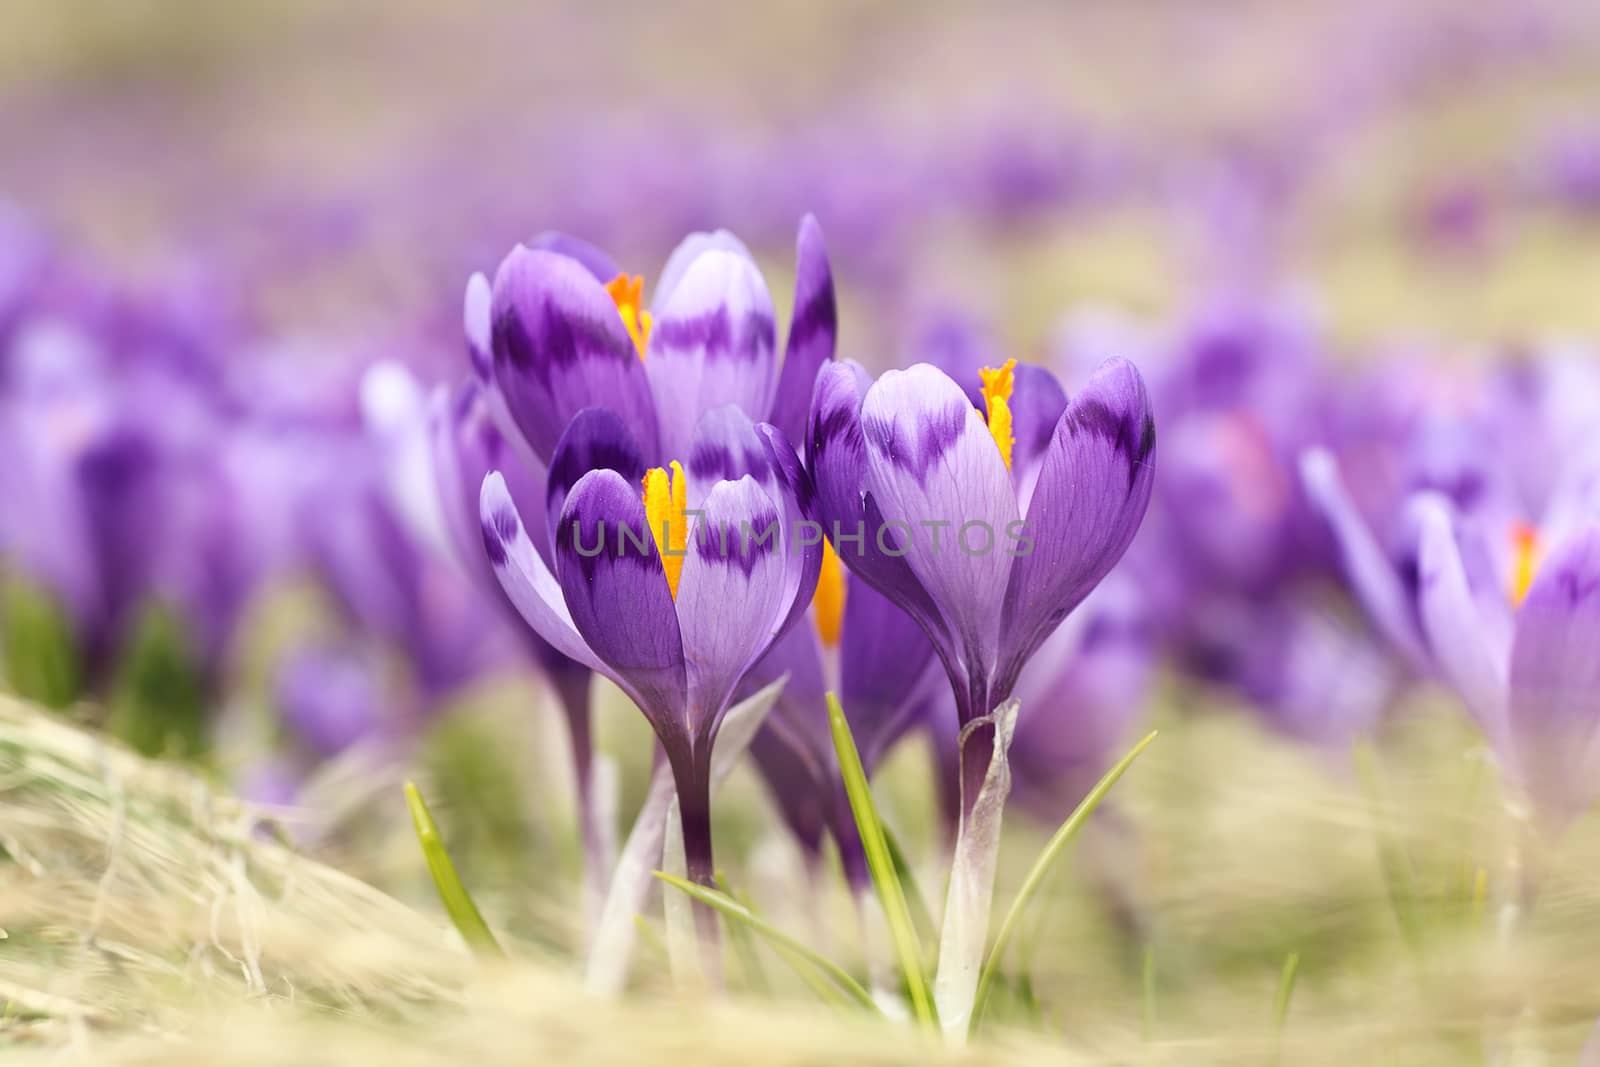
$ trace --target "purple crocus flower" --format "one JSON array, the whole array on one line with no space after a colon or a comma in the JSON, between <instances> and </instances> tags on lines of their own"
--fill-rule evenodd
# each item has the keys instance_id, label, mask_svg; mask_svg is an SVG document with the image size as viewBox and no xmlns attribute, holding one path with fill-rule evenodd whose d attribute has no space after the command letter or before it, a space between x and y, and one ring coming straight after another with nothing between
<instances>
[{"instance_id":1,"label":"purple crocus flower","mask_svg":"<svg viewBox=\"0 0 1600 1067\"><path fill-rule=\"evenodd\" d=\"M1442 494L1423 494L1413 502L1419 528L1418 601L1422 629L1442 677L1460 694L1509 773L1553 824L1563 823L1594 799L1600 758L1600 592L1600 467L1575 470L1541 526L1519 523L1504 533L1462 513Z\"/></svg>"},{"instance_id":2,"label":"purple crocus flower","mask_svg":"<svg viewBox=\"0 0 1600 1067\"><path fill-rule=\"evenodd\" d=\"M622 418L652 465L686 457L700 416L715 408L734 403L753 419L769 421L793 441L801 435L816 371L832 357L836 327L834 290L820 228L808 215L799 228L794 308L781 375L775 361L775 317L766 283L742 242L726 231L692 234L677 247L663 267L648 308L643 305L643 279L618 273L602 253L563 235L549 235L513 250L499 266L492 287L478 276L469 289L469 333L480 374L493 381L510 417L537 458L548 468L563 430L584 407L606 407Z\"/></svg>"},{"instance_id":3,"label":"purple crocus flower","mask_svg":"<svg viewBox=\"0 0 1600 1067\"><path fill-rule=\"evenodd\" d=\"M484 481L481 503L482 535L487 555L504 589L530 626L559 652L613 680L641 709L657 734L676 783L689 876L710 885L713 873L709 815L711 752L721 722L747 674L802 614L816 584L823 553L801 524L813 492L809 477L782 432L729 406L706 413L688 447L689 467L652 468L639 483L611 469L595 469L588 456L639 457L639 448L620 421L605 409L589 409L573 419L554 451L548 508L525 512L498 471ZM527 525L552 522L553 567L539 554ZM559 474L587 470L569 486Z\"/></svg>"},{"instance_id":4,"label":"purple crocus flower","mask_svg":"<svg viewBox=\"0 0 1600 1067\"><path fill-rule=\"evenodd\" d=\"M547 569L558 567L549 528L582 475L605 468L636 484L649 465L691 459L689 432L703 413L731 402L798 435L816 368L832 357L836 318L831 276L817 223L808 217L800 226L795 306L781 378L775 373L772 306L764 281L742 244L727 232L690 235L667 259L650 308L643 306L643 279L622 274L606 253L577 238L549 232L514 250L500 266L493 285L481 274L469 280L462 314L474 378L456 389L436 392L428 418L434 498L439 506L437 539L496 600L504 601L479 525L479 495L486 473L498 470L521 513L530 517L530 540ZM564 705L573 745L592 897L603 895L605 838L590 791L589 667L532 634L529 647ZM564 434L581 424L566 450L557 453Z\"/></svg>"},{"instance_id":5,"label":"purple crocus flower","mask_svg":"<svg viewBox=\"0 0 1600 1067\"><path fill-rule=\"evenodd\" d=\"M849 363L827 366L817 379L807 444L808 466L817 482L817 510L841 560L914 618L929 636L950 682L963 729L1009 698L1027 659L1112 568L1130 543L1149 502L1155 437L1147 393L1138 372L1124 360L1104 364L1070 403L1048 372L1008 365L983 377L987 420L964 390L935 366L920 364L870 383L862 369ZM974 760L963 765L964 804L972 804L989 762L993 727L981 727L972 734Z\"/></svg>"},{"instance_id":6,"label":"purple crocus flower","mask_svg":"<svg viewBox=\"0 0 1600 1067\"><path fill-rule=\"evenodd\" d=\"M1415 494L1432 490L1449 498L1456 508L1492 528L1508 531L1524 512L1500 461L1485 444L1490 434L1454 397L1460 386L1447 380L1439 390L1415 379L1418 368L1402 364L1362 387L1359 422L1341 431L1342 448L1309 448L1300 459L1301 480L1312 505L1333 533L1345 579L1372 626L1418 676L1431 676L1434 666L1418 610L1418 535L1415 510L1407 505ZM1419 411L1410 399L1396 405L1397 396L1416 397L1420 388L1425 395L1449 397Z\"/></svg>"}]
</instances>

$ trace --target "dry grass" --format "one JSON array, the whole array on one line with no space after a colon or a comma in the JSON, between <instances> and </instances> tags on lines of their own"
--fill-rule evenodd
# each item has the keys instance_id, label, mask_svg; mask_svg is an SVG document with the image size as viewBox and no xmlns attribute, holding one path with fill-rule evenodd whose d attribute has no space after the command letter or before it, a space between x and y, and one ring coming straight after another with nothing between
<instances>
[{"instance_id":1,"label":"dry grass","mask_svg":"<svg viewBox=\"0 0 1600 1067\"><path fill-rule=\"evenodd\" d=\"M1500 858L1509 843L1492 780L1484 781L1467 738L1437 722L1388 738L1380 770L1387 795L1381 822L1412 857L1423 925L1421 950L1409 951L1386 901L1369 804L1347 769L1318 762L1226 716L1175 722L1118 796L1138 847L1124 850L1123 902L1156 946L1154 1021L1145 1027L1135 940L1108 915L1096 851L1080 851L1073 874L1057 878L1029 936L1027 962L1045 1012L1025 1025L1014 1007L988 1037L966 1050L945 1049L898 1026L831 1014L792 983L758 997L737 967L728 999L674 993L653 979L623 1002L590 1000L568 969L516 945L517 962L488 970L473 963L441 922L279 843L263 815L186 772L141 760L25 705L0 699L0 1004L0 1047L16 1062L113 1064L503 1064L538 1062L761 1062L1267 1064L1275 1056L1270 1011L1279 961L1298 950L1304 962L1280 1056L1283 1063L1569 1062L1600 1008L1600 986L1587 970L1600 945L1600 899L1593 882L1600 841L1590 821L1547 852L1523 857L1542 874L1539 906L1509 939L1495 932ZM1001 886L1014 886L1037 845L1037 833L1015 821ZM916 804L919 764L900 759L884 789L889 806ZM732 851L733 872L761 893L755 858ZM1478 868L1491 877L1486 897L1474 907L1470 888Z\"/></svg>"}]
</instances>

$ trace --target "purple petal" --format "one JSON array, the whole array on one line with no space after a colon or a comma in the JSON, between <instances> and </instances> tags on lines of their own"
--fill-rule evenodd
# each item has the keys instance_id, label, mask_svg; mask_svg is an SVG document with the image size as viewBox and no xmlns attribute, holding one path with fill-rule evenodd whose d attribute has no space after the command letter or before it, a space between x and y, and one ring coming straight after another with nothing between
<instances>
[{"instance_id":1,"label":"purple petal","mask_svg":"<svg viewBox=\"0 0 1600 1067\"><path fill-rule=\"evenodd\" d=\"M633 429L649 455L657 441L657 420L649 382L615 304L601 285L575 260L551 252L517 248L502 263L494 283L492 343L496 376L512 419L542 461L549 465L563 429L580 410L597 405L611 408Z\"/></svg>"},{"instance_id":2,"label":"purple petal","mask_svg":"<svg viewBox=\"0 0 1600 1067\"><path fill-rule=\"evenodd\" d=\"M820 845L825 822L822 788L832 764L832 746L824 702L826 690L816 632L810 627L796 627L778 641L747 674L738 694L744 698L786 675L788 679L764 725L752 744L751 753L784 818L802 847L814 854Z\"/></svg>"},{"instance_id":3,"label":"purple petal","mask_svg":"<svg viewBox=\"0 0 1600 1067\"><path fill-rule=\"evenodd\" d=\"M1148 395L1138 371L1124 360L1110 360L1100 368L1063 414L1041 467L1027 519L1027 535L1032 541L1031 549L1017 558L1006 592L1006 665L1002 672L1001 693L1016 678L1028 656L1089 593L1123 556L1148 508L1153 478L1155 433Z\"/></svg>"},{"instance_id":4,"label":"purple petal","mask_svg":"<svg viewBox=\"0 0 1600 1067\"><path fill-rule=\"evenodd\" d=\"M608 283L622 273L616 263L602 250L588 242L557 231L544 231L527 243L528 248L547 251L578 261L600 284Z\"/></svg>"},{"instance_id":5,"label":"purple petal","mask_svg":"<svg viewBox=\"0 0 1600 1067\"><path fill-rule=\"evenodd\" d=\"M742 408L729 404L706 411L699 419L689 446L685 468L690 478L688 501L690 509L697 509L708 492L720 481L736 481L748 474L770 493L776 485L765 442L757 432L755 423Z\"/></svg>"},{"instance_id":6,"label":"purple petal","mask_svg":"<svg viewBox=\"0 0 1600 1067\"><path fill-rule=\"evenodd\" d=\"M814 627L800 626L791 630L776 642L748 673L739 691L741 697L749 696L786 675L788 679L768 719L768 724L781 723L793 743L805 749L811 762L822 763L829 762L833 748L825 704L825 695L829 687L824 677L820 642Z\"/></svg>"},{"instance_id":7,"label":"purple petal","mask_svg":"<svg viewBox=\"0 0 1600 1067\"><path fill-rule=\"evenodd\" d=\"M782 512L785 567L785 602L789 605L786 616L779 625L779 636L787 632L804 614L812 599L820 572L823 558L822 540L814 528L808 529L804 525L813 522L815 491L814 483L782 431L764 422L755 428L764 445L772 481L762 487Z\"/></svg>"},{"instance_id":8,"label":"purple petal","mask_svg":"<svg viewBox=\"0 0 1600 1067\"><path fill-rule=\"evenodd\" d=\"M685 455L701 413L726 404L735 404L754 417L763 417L770 406L774 374L774 316L770 296L759 271L745 255L715 249L701 254L690 266L656 315L650 337L645 367L661 418L662 455L676 459Z\"/></svg>"},{"instance_id":9,"label":"purple petal","mask_svg":"<svg viewBox=\"0 0 1600 1067\"><path fill-rule=\"evenodd\" d=\"M480 501L481 534L485 554L505 594L533 630L559 652L585 666L611 675L579 634L558 581L532 544L501 472L492 472L482 483Z\"/></svg>"},{"instance_id":10,"label":"purple petal","mask_svg":"<svg viewBox=\"0 0 1600 1067\"><path fill-rule=\"evenodd\" d=\"M1412 595L1408 592L1394 563L1385 553L1349 495L1335 459L1324 449L1316 448L1301 455L1301 476L1309 499L1330 526L1338 544L1346 578L1373 626L1405 657L1414 670L1426 673L1431 665L1419 629Z\"/></svg>"},{"instance_id":11,"label":"purple petal","mask_svg":"<svg viewBox=\"0 0 1600 1067\"><path fill-rule=\"evenodd\" d=\"M1008 531L1016 531L1020 516L1011 479L987 425L959 387L938 369L923 363L904 371L890 371L869 391L862 408L861 423L867 450L866 488L880 510L885 525L868 536L898 546L911 570L935 603L970 681L990 682L999 648L1001 611L1014 558L1006 551ZM991 707L968 708L970 715L987 715Z\"/></svg>"},{"instance_id":12,"label":"purple petal","mask_svg":"<svg viewBox=\"0 0 1600 1067\"><path fill-rule=\"evenodd\" d=\"M926 697L935 650L920 626L906 613L865 582L854 581L847 587L840 650L840 698L868 773L914 722L919 705Z\"/></svg>"},{"instance_id":13,"label":"purple petal","mask_svg":"<svg viewBox=\"0 0 1600 1067\"><path fill-rule=\"evenodd\" d=\"M825 365L817 376L807 437L807 468L815 485L814 519L821 524L844 564L912 616L934 640L947 641L936 606L904 558L881 551L872 532L880 528L882 520L875 503L864 499L867 452L861 421L862 398L871 384L864 371L852 361ZM941 656L950 654L947 644L941 648Z\"/></svg>"},{"instance_id":14,"label":"purple petal","mask_svg":"<svg viewBox=\"0 0 1600 1067\"><path fill-rule=\"evenodd\" d=\"M1067 394L1053 374L1043 367L1019 363L1015 369L1015 386L1010 404L1012 410L1014 439L1012 471L1021 509L1026 512L1035 489L1041 468L1054 438L1057 426L1068 405Z\"/></svg>"},{"instance_id":15,"label":"purple petal","mask_svg":"<svg viewBox=\"0 0 1600 1067\"><path fill-rule=\"evenodd\" d=\"M808 215L802 220L797 241L795 287L793 309L780 378L769 421L793 441L803 437L817 373L824 364L832 360L836 347L838 320L833 280L820 227L813 216Z\"/></svg>"},{"instance_id":16,"label":"purple petal","mask_svg":"<svg viewBox=\"0 0 1600 1067\"><path fill-rule=\"evenodd\" d=\"M576 415L563 434L556 450L548 481L546 508L552 528L559 519L570 491L584 475L593 470L611 470L616 472L630 485L640 485L645 474L646 464L632 435L619 417L610 408L586 408Z\"/></svg>"},{"instance_id":17,"label":"purple petal","mask_svg":"<svg viewBox=\"0 0 1600 1067\"><path fill-rule=\"evenodd\" d=\"M1523 782L1539 805L1552 817L1570 816L1593 799L1596 780L1596 727L1600 725L1600 557L1600 526L1591 526L1556 546L1536 577L1518 614L1511 658L1509 724Z\"/></svg>"},{"instance_id":18,"label":"purple petal","mask_svg":"<svg viewBox=\"0 0 1600 1067\"><path fill-rule=\"evenodd\" d=\"M686 686L685 648L673 599L645 512L641 492L612 470L586 473L569 494L554 537L560 586L576 628L594 654L609 668L606 673L624 686L661 736L682 736Z\"/></svg>"},{"instance_id":19,"label":"purple petal","mask_svg":"<svg viewBox=\"0 0 1600 1067\"><path fill-rule=\"evenodd\" d=\"M1456 518L1446 497L1428 492L1414 504L1419 524L1419 612L1431 651L1446 679L1458 691L1495 751L1505 752L1507 680L1512 634L1502 611L1501 625L1495 625L1480 608L1468 576L1459 538L1473 534L1456 530Z\"/></svg>"},{"instance_id":20,"label":"purple petal","mask_svg":"<svg viewBox=\"0 0 1600 1067\"><path fill-rule=\"evenodd\" d=\"M822 788L824 773L809 750L793 738L787 724L774 721L782 705L781 701L750 745L750 754L771 795L780 815L801 848L814 863L821 850L823 833L826 827Z\"/></svg>"},{"instance_id":21,"label":"purple petal","mask_svg":"<svg viewBox=\"0 0 1600 1067\"><path fill-rule=\"evenodd\" d=\"M463 300L463 329L467 344L470 363L478 381L490 383L493 377L492 334L492 288L486 276L477 271L468 281Z\"/></svg>"},{"instance_id":22,"label":"purple petal","mask_svg":"<svg viewBox=\"0 0 1600 1067\"><path fill-rule=\"evenodd\" d=\"M714 726L744 675L771 646L790 607L786 595L786 566L779 509L751 477L717 484L705 498L690 540L678 590L677 618L682 631L683 656L687 659L691 726L697 737Z\"/></svg>"},{"instance_id":23,"label":"purple petal","mask_svg":"<svg viewBox=\"0 0 1600 1067\"><path fill-rule=\"evenodd\" d=\"M729 231L719 230L712 232L697 232L687 235L668 257L657 280L652 294L651 311L659 318L691 267L705 252L724 251L740 256L753 264L754 260L745 244Z\"/></svg>"}]
</instances>

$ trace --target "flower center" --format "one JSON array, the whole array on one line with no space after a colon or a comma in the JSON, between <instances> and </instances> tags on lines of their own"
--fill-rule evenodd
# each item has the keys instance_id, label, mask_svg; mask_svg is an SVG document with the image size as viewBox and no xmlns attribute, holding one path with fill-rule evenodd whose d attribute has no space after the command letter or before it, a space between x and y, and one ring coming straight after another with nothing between
<instances>
[{"instance_id":1,"label":"flower center","mask_svg":"<svg viewBox=\"0 0 1600 1067\"><path fill-rule=\"evenodd\" d=\"M984 368L979 371L982 384L982 392L986 406L988 428L997 445L1007 470L1011 470L1014 441L1013 420L1009 403L1014 389L1014 372L1016 360L1011 358L1000 369Z\"/></svg>"},{"instance_id":2,"label":"flower center","mask_svg":"<svg viewBox=\"0 0 1600 1067\"><path fill-rule=\"evenodd\" d=\"M649 526L659 552L671 595L676 598L687 547L687 483L680 464L675 461L670 464L670 472L659 467L650 469L643 479L643 501Z\"/></svg>"},{"instance_id":3,"label":"flower center","mask_svg":"<svg viewBox=\"0 0 1600 1067\"><path fill-rule=\"evenodd\" d=\"M823 557L813 602L815 611L815 622L819 637L825 647L837 647L841 639L847 589L844 568L831 543L825 540Z\"/></svg>"},{"instance_id":4,"label":"flower center","mask_svg":"<svg viewBox=\"0 0 1600 1067\"><path fill-rule=\"evenodd\" d=\"M641 362L645 359L648 341L653 322L650 312L644 309L642 301L643 277L638 275L629 276L624 272L605 285L605 289L615 303L627 331L634 343Z\"/></svg>"},{"instance_id":5,"label":"flower center","mask_svg":"<svg viewBox=\"0 0 1600 1067\"><path fill-rule=\"evenodd\" d=\"M1530 524L1519 522L1513 525L1511 536L1513 549L1510 585L1510 594L1513 605L1520 606L1528 594L1542 558L1542 547L1537 529Z\"/></svg>"}]
</instances>

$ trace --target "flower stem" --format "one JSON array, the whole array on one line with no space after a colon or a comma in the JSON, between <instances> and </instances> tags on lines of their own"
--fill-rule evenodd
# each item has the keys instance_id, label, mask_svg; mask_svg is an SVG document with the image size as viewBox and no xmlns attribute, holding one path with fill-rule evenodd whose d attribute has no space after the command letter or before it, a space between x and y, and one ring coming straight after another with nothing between
<instances>
[{"instance_id":1,"label":"flower stem","mask_svg":"<svg viewBox=\"0 0 1600 1067\"><path fill-rule=\"evenodd\" d=\"M686 873L690 881L713 890L718 889L715 874L710 804L710 760L696 758L689 752L671 759L679 806ZM715 909L697 898L693 904L696 926L700 939L705 977L714 986L719 985L721 977L719 934Z\"/></svg>"}]
</instances>

